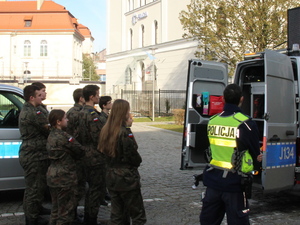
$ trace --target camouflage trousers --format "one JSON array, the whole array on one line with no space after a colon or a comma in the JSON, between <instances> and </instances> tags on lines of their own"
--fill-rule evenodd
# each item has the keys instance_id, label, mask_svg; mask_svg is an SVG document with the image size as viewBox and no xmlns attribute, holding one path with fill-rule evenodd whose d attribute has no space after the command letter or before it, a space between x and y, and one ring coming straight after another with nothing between
<instances>
[{"instance_id":1,"label":"camouflage trousers","mask_svg":"<svg viewBox=\"0 0 300 225\"><path fill-rule=\"evenodd\" d=\"M146 215L143 202L142 194L140 189L134 189L136 190L126 191L115 191L109 190L109 192L111 196L111 220L110 225L121 225L128 224L130 225L130 219L131 217L132 225L144 225L146 222Z\"/></svg>"},{"instance_id":2,"label":"camouflage trousers","mask_svg":"<svg viewBox=\"0 0 300 225\"><path fill-rule=\"evenodd\" d=\"M106 167L105 164L101 164L103 165L98 165L90 167L86 167L86 177L88 185L88 189L85 198L85 216L86 214L91 218L95 218L97 217L101 201L104 200L105 195L106 191L105 178Z\"/></svg>"},{"instance_id":3,"label":"camouflage trousers","mask_svg":"<svg viewBox=\"0 0 300 225\"><path fill-rule=\"evenodd\" d=\"M25 182L25 189L23 201L23 206L24 212L26 217L32 219L36 219L38 216L40 212L44 198L45 193L47 188L46 177L46 173L49 165L48 160L40 160L42 161L37 161L29 163L25 164L27 165L22 165L24 170Z\"/></svg>"},{"instance_id":4,"label":"camouflage trousers","mask_svg":"<svg viewBox=\"0 0 300 225\"><path fill-rule=\"evenodd\" d=\"M55 187L50 187L50 191L52 200L52 208L51 212L50 225L71 225L74 219L75 215L75 210L77 206L77 199L75 194L76 190L74 187L61 187L53 188Z\"/></svg>"},{"instance_id":5,"label":"camouflage trousers","mask_svg":"<svg viewBox=\"0 0 300 225\"><path fill-rule=\"evenodd\" d=\"M76 163L76 170L78 182L78 185L76 193L77 199L77 205L78 205L80 200L85 196L86 180L86 176L85 171L84 164L83 160L77 160Z\"/></svg>"}]
</instances>

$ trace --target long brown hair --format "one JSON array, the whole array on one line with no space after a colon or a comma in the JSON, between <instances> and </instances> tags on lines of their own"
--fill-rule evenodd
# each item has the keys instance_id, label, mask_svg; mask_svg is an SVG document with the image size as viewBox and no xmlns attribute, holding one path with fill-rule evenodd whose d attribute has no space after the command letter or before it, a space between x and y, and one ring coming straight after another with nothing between
<instances>
[{"instance_id":1,"label":"long brown hair","mask_svg":"<svg viewBox=\"0 0 300 225\"><path fill-rule=\"evenodd\" d=\"M128 101L122 99L118 99L114 101L114 102L107 121L106 123L103 127L101 131L100 136L98 147L99 151L111 157L115 157L116 155L116 144L118 140L118 136L120 131L121 126L126 126L126 122L129 116L129 114L130 106Z\"/></svg>"}]
</instances>

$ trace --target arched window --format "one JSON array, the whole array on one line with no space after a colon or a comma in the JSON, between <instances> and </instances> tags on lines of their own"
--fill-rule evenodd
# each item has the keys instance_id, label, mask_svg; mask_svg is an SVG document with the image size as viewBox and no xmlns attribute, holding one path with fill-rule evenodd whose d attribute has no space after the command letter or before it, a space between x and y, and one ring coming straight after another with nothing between
<instances>
[{"instance_id":1,"label":"arched window","mask_svg":"<svg viewBox=\"0 0 300 225\"><path fill-rule=\"evenodd\" d=\"M154 24L154 44L157 44L158 42L157 38L158 40L158 23L155 19Z\"/></svg>"},{"instance_id":2,"label":"arched window","mask_svg":"<svg viewBox=\"0 0 300 225\"><path fill-rule=\"evenodd\" d=\"M47 41L46 40L42 40L40 44L40 56L48 56Z\"/></svg>"},{"instance_id":3,"label":"arched window","mask_svg":"<svg viewBox=\"0 0 300 225\"><path fill-rule=\"evenodd\" d=\"M31 55L31 42L29 40L25 40L24 43L24 56L26 57L30 57Z\"/></svg>"},{"instance_id":4,"label":"arched window","mask_svg":"<svg viewBox=\"0 0 300 225\"><path fill-rule=\"evenodd\" d=\"M133 43L133 31L131 28L129 31L129 50L132 50L133 45L132 47Z\"/></svg>"},{"instance_id":5,"label":"arched window","mask_svg":"<svg viewBox=\"0 0 300 225\"><path fill-rule=\"evenodd\" d=\"M130 11L134 9L134 0L128 0L128 8L129 10L127 11Z\"/></svg>"},{"instance_id":6,"label":"arched window","mask_svg":"<svg viewBox=\"0 0 300 225\"><path fill-rule=\"evenodd\" d=\"M140 0L140 7L146 4L146 0Z\"/></svg>"},{"instance_id":7,"label":"arched window","mask_svg":"<svg viewBox=\"0 0 300 225\"><path fill-rule=\"evenodd\" d=\"M126 71L125 82L125 84L132 84L132 71L130 67L128 67Z\"/></svg>"},{"instance_id":8,"label":"arched window","mask_svg":"<svg viewBox=\"0 0 300 225\"><path fill-rule=\"evenodd\" d=\"M141 25L141 47L144 47L144 36L145 30L144 25Z\"/></svg>"}]
</instances>

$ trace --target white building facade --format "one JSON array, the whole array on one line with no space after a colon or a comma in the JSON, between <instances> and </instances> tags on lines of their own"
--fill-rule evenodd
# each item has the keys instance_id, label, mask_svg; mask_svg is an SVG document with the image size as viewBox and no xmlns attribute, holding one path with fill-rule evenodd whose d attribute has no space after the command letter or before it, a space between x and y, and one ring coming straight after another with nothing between
<instances>
[{"instance_id":1,"label":"white building facade","mask_svg":"<svg viewBox=\"0 0 300 225\"><path fill-rule=\"evenodd\" d=\"M12 1L0 0L0 82L6 84L17 86L21 88L33 82L43 82L47 88L47 98L44 102L50 108L66 105L71 106L74 102L72 97L73 91L77 88L81 88L88 84L92 83L101 86L100 93L103 94L105 82L91 81L83 81L82 77L83 71L83 62L82 53L91 54L94 40L88 27L78 23L78 20L63 6L51 0L21 1Z\"/></svg>"},{"instance_id":2,"label":"white building facade","mask_svg":"<svg viewBox=\"0 0 300 225\"><path fill-rule=\"evenodd\" d=\"M52 1L47 1L39 0L35 1L12 2L4 1L0 2L0 44L1 48L0 57L0 76L2 80L18 80L19 83L31 80L61 80L80 79L82 76L82 46L85 39L84 35L79 31L79 26L84 27L83 25L78 24L77 19L62 6Z\"/></svg>"},{"instance_id":3,"label":"white building facade","mask_svg":"<svg viewBox=\"0 0 300 225\"><path fill-rule=\"evenodd\" d=\"M106 83L106 93L118 98L121 90L152 90L154 85L154 90L184 90L186 87L186 81L188 65L188 59L195 58L194 54L197 48L197 41L189 41L182 38L184 32L179 19L179 14L182 10L186 10L190 0L107 0L107 36Z\"/></svg>"}]
</instances>

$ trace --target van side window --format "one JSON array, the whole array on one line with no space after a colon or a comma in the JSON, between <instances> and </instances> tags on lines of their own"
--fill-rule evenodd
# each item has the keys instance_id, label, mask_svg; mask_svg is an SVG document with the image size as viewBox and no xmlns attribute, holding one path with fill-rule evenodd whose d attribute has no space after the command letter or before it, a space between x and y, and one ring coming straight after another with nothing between
<instances>
[{"instance_id":1,"label":"van side window","mask_svg":"<svg viewBox=\"0 0 300 225\"><path fill-rule=\"evenodd\" d=\"M22 98L14 93L2 91L0 93L0 128L17 128L18 126L18 117L24 102L23 98Z\"/></svg>"}]
</instances>

